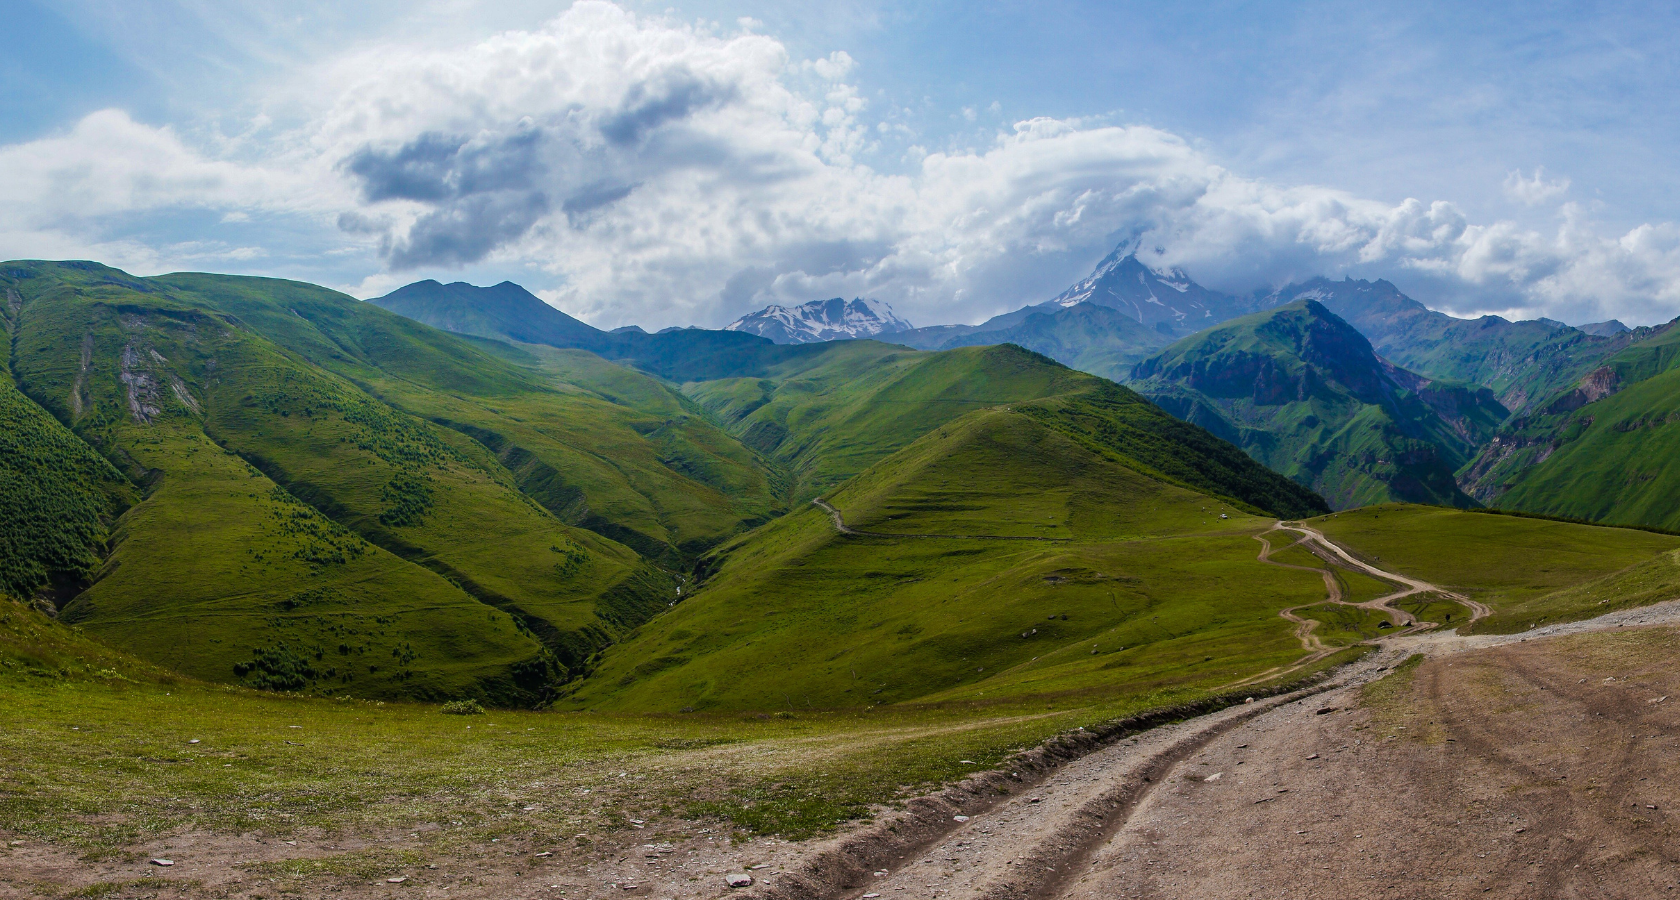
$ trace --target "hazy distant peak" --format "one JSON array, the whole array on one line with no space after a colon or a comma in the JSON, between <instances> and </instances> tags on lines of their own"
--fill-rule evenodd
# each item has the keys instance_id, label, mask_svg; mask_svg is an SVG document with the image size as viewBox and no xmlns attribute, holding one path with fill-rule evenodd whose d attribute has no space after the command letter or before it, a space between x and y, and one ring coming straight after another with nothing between
<instances>
[{"instance_id":1,"label":"hazy distant peak","mask_svg":"<svg viewBox=\"0 0 1680 900\"><path fill-rule=\"evenodd\" d=\"M849 301L837 297L828 300L814 301L791 307L774 305L740 318L726 326L724 330L745 332L764 337L781 344L788 344L864 338L912 330L913 326L895 313L888 304L882 301L858 298Z\"/></svg>"}]
</instances>

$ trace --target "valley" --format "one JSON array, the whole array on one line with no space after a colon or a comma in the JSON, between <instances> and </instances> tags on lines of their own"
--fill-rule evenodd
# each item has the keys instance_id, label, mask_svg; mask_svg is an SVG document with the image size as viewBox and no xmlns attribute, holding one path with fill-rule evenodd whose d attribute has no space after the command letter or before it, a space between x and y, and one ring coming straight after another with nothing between
<instances>
[{"instance_id":1,"label":"valley","mask_svg":"<svg viewBox=\"0 0 1680 900\"><path fill-rule=\"evenodd\" d=\"M1428 710L1484 749L1519 727L1501 711L1529 675L1643 647L1642 679L1656 679L1680 586L1680 543L1655 496L1616 487L1630 466L1657 492L1668 329L1641 329L1524 345L1553 368L1494 379L1418 349L1421 326L1368 339L1344 284L1236 300L1117 252L1084 284L992 329L914 329L871 305L784 311L733 330L597 331L508 282L491 288L423 281L368 303L303 282L186 273L143 278L93 263L2 263L7 381L0 388L0 508L12 511L0 547L0 682L14 714L0 732L12 768L0 778L0 889L29 896L246 897L344 895L720 897L743 875L757 897L1177 895L1236 891L1218 869L1157 867L1185 803L1230 805L1194 844L1244 847L1245 859L1297 858L1277 808L1378 833L1383 816L1430 823L1458 803L1436 758L1398 725ZM1261 771L1299 796L1223 796ZM1333 786L1376 771L1395 783L1352 800ZM1543 798L1499 815L1550 821L1565 807ZM1336 867L1311 889L1326 895L1362 882ZM1470 882L1465 861L1436 873L1447 894ZM1554 762L1583 778L1607 778L1578 754ZM1511 348L1534 336L1519 324L1489 327ZM819 337L877 319L897 330ZM1518 770L1478 758L1492 784ZM1449 710L1493 703L1484 721ZM1246 767L1206 779L1200 763Z\"/></svg>"}]
</instances>

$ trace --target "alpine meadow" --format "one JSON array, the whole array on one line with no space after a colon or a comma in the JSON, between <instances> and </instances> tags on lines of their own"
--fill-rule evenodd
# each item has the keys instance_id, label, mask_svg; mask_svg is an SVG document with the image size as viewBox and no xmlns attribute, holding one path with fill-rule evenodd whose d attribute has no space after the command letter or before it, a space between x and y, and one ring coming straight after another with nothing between
<instances>
[{"instance_id":1,"label":"alpine meadow","mask_svg":"<svg viewBox=\"0 0 1680 900\"><path fill-rule=\"evenodd\" d=\"M855 4L839 10L688 0L657 13L615 0L318 5L19 1L0 52L0 643L0 897L144 900L427 897L466 900L1069 900L1671 897L1680 876L1680 287L1673 155L1680 16L1655 3L1613 10L1344 3L1308 10L1114 4Z\"/></svg>"}]
</instances>

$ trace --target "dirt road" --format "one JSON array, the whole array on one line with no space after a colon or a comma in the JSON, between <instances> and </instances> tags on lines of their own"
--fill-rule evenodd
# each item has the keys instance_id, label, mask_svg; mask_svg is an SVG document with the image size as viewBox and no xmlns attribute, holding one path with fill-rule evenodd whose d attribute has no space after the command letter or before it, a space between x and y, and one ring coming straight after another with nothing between
<instances>
[{"instance_id":1,"label":"dirt road","mask_svg":"<svg viewBox=\"0 0 1680 900\"><path fill-rule=\"evenodd\" d=\"M824 882L816 871L759 891L761 897L1016 900L1213 897L1655 897L1680 885L1680 824L1680 763L1671 734L1680 723L1680 636L1666 626L1680 625L1680 600L1518 635L1460 637L1451 632L1412 633L1385 640L1382 649L1313 690L1249 704L1140 734L1070 762L868 875ZM1386 698L1366 703L1363 692L1414 653L1429 659L1374 688Z\"/></svg>"}]
</instances>

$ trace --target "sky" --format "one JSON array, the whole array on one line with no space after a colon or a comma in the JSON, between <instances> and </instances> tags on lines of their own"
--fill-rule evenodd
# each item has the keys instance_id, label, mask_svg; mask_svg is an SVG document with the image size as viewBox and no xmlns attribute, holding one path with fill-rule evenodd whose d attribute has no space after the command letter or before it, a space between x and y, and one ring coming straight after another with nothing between
<instances>
[{"instance_id":1,"label":"sky","mask_svg":"<svg viewBox=\"0 0 1680 900\"><path fill-rule=\"evenodd\" d=\"M194 270L299 278L367 299L419 279L523 284L557 307L600 327L720 326L757 308L847 295L884 300L917 325L976 321L1057 295L1121 241L1135 241L1151 266L1179 266L1205 285L1239 294L1318 276L1388 279L1430 306L1457 314L1656 324L1680 315L1680 91L1680 8L1672 4L1356 2L1244 3L925 2L702 0L679 2L99 0L0 0L0 258L91 258L141 274Z\"/></svg>"}]
</instances>

